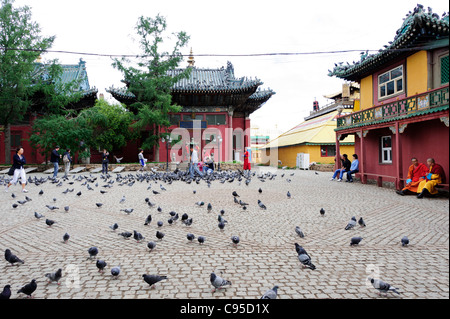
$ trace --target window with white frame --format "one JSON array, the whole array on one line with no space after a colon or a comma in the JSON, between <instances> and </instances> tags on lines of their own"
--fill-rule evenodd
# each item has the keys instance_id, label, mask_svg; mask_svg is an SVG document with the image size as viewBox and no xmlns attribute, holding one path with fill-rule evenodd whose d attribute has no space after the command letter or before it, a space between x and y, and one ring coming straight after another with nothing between
<instances>
[{"instance_id":1,"label":"window with white frame","mask_svg":"<svg viewBox=\"0 0 450 319\"><path fill-rule=\"evenodd\" d=\"M378 75L378 98L381 99L391 97L403 92L404 90L404 77L403 66L401 65L382 74Z\"/></svg>"},{"instance_id":2,"label":"window with white frame","mask_svg":"<svg viewBox=\"0 0 450 319\"><path fill-rule=\"evenodd\" d=\"M380 159L381 163L392 163L392 140L391 136L383 136L382 138L381 136L380 147Z\"/></svg>"}]
</instances>

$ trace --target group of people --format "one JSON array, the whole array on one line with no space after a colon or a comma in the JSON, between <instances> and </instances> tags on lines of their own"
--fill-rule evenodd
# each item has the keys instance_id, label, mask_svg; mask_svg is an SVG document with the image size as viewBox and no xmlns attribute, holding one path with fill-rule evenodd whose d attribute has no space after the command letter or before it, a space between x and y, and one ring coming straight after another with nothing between
<instances>
[{"instance_id":1,"label":"group of people","mask_svg":"<svg viewBox=\"0 0 450 319\"><path fill-rule=\"evenodd\" d=\"M441 165L437 164L433 158L427 158L427 165L420 163L416 157L411 158L412 163L408 169L408 173L405 187L396 193L403 196L406 195L415 195L419 198L435 196L438 192L436 187L438 184L445 183L446 179L444 171Z\"/></svg>"},{"instance_id":2,"label":"group of people","mask_svg":"<svg viewBox=\"0 0 450 319\"><path fill-rule=\"evenodd\" d=\"M342 154L341 156L342 168L336 169L330 181L334 181L339 174L338 182L341 182L345 172L347 177L346 182L347 182L353 183L353 179L352 175L359 172L359 162L357 153L352 155L354 161L350 162L350 161L347 154Z\"/></svg>"}]
</instances>

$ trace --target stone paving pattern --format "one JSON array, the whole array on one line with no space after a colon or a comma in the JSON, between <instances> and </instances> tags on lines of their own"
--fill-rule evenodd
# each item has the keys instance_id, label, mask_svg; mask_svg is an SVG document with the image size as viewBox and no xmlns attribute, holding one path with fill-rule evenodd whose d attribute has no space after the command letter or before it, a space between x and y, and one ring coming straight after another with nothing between
<instances>
[{"instance_id":1,"label":"stone paving pattern","mask_svg":"<svg viewBox=\"0 0 450 319\"><path fill-rule=\"evenodd\" d=\"M125 298L209 298L259 298L268 288L279 285L278 298L382 298L366 279L371 275L384 280L403 292L400 296L390 295L386 298L449 298L449 199L418 199L414 196L401 197L391 189L357 183L329 182L331 173L294 170L277 170L275 179L262 182L254 176L250 185L213 181L209 189L205 182L187 184L175 180L170 186L161 181L151 182L151 189L160 191L160 183L168 190L154 196L146 182L137 182L132 186L113 184L112 188L103 188L104 182L98 178L98 188L91 182L92 192L76 180L71 186L66 180L61 187L47 182L39 186L28 185L29 194L20 193L20 185L12 186L7 193L2 186L0 194L0 253L7 248L26 262L22 265L10 266L3 257L0 266L0 291L7 283L12 286L12 298L26 298L17 290L34 278L38 281L34 298ZM303 269L298 260L294 245L295 241L307 249L317 270ZM231 287L213 293L209 278L211 271L232 282ZM87 260L90 246L99 247L99 257L108 263L104 274L99 273L94 260ZM190 228L177 221L173 226L166 223L172 210L181 215L186 212L194 221ZM151 290L142 278L143 273L165 275L170 279L160 282ZM147 238L141 243L118 236L119 231L140 231ZM43 274L63 268L62 284L48 283ZM352 216L363 217L368 226L346 231L345 227ZM206 236L206 244L188 243L186 233ZM250 204L245 212L233 201L232 190L237 192L242 200ZM225 210L224 218L229 222L223 231L219 231L217 217L221 209ZM50 228L45 223L45 218L38 220L33 216L36 211L57 222ZM362 243L354 248L349 245L352 236L363 236ZM112 279L110 268L121 265L121 273L118 279ZM11 205L26 196L33 200L14 209ZM238 235L242 241L236 248L231 245L231 235ZM411 240L409 247L402 247L400 240L406 234ZM147 247L148 240L157 242L156 250L150 252ZM299 239L294 230L298 224L306 237ZM155 234L158 229L166 234L162 242L156 239ZM153 220L149 226L143 226L147 214L152 214ZM157 205L151 209L143 200L147 197ZM62 237L67 231L71 237L67 244L62 243ZM262 211L257 204L258 198L268 207ZM119 228L115 233L107 226L119 223ZM135 208L129 216L119 209ZM49 211L46 204L58 206L59 210ZM206 204L212 203L213 212L207 213ZM201 209L195 205L198 200L206 203ZM323 207L327 213L323 218L318 211ZM61 193L67 188L74 188L74 192ZM159 219L164 225L160 230L156 224ZM124 194L126 198L125 204L118 203ZM67 205L71 207L67 214L62 208ZM31 177L48 175L30 173ZM100 209L95 202L105 203ZM123 176L137 172L121 172ZM257 168L258 175L266 168ZM101 194L99 189L105 189L107 194ZM287 190L293 195L287 200ZM44 195L37 195L42 188ZM18 195L14 200L10 193ZM81 190L82 196L75 196Z\"/></svg>"}]
</instances>

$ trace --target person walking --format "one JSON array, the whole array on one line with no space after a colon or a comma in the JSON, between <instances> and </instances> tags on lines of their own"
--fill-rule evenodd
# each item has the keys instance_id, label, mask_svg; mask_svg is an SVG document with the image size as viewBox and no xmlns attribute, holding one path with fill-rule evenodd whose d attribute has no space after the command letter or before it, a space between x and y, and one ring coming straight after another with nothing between
<instances>
[{"instance_id":1,"label":"person walking","mask_svg":"<svg viewBox=\"0 0 450 319\"><path fill-rule=\"evenodd\" d=\"M62 156L59 153L60 146L59 148L58 144L53 151L52 150L50 162L53 163L54 167L54 171L53 176L54 180L57 176L57 175L59 168L59 161Z\"/></svg>"},{"instance_id":2,"label":"person walking","mask_svg":"<svg viewBox=\"0 0 450 319\"><path fill-rule=\"evenodd\" d=\"M12 184L17 184L19 176L21 179L22 186L22 190L23 194L29 192L25 189L26 183L26 175L25 170L23 166L24 165L26 164L26 160L23 154L24 151L22 147L20 147L16 149L16 153L13 157L13 165L14 171L13 178L7 185L5 189L7 191Z\"/></svg>"},{"instance_id":3,"label":"person walking","mask_svg":"<svg viewBox=\"0 0 450 319\"><path fill-rule=\"evenodd\" d=\"M106 149L103 149L102 160L102 174L107 174L108 172L109 154Z\"/></svg>"},{"instance_id":4,"label":"person walking","mask_svg":"<svg viewBox=\"0 0 450 319\"><path fill-rule=\"evenodd\" d=\"M70 167L72 161L71 154L70 155L71 151L70 149L67 149L63 156L64 170L65 174L64 174L63 178L67 178L69 173Z\"/></svg>"},{"instance_id":5,"label":"person walking","mask_svg":"<svg viewBox=\"0 0 450 319\"><path fill-rule=\"evenodd\" d=\"M203 173L199 170L198 163L199 160L198 156L198 152L194 147L192 144L190 147L191 156L190 154L190 163L189 170L190 176L193 180L195 173L195 172L202 177L203 177Z\"/></svg>"},{"instance_id":6,"label":"person walking","mask_svg":"<svg viewBox=\"0 0 450 319\"><path fill-rule=\"evenodd\" d=\"M244 153L244 161L243 170L246 171L251 171L251 165L249 161L249 153L247 149L246 149Z\"/></svg>"},{"instance_id":7,"label":"person walking","mask_svg":"<svg viewBox=\"0 0 450 319\"><path fill-rule=\"evenodd\" d=\"M143 151L144 153L143 149L139 149L138 157L140 165L141 165L141 169L140 167L139 171L143 171L146 165L146 159L144 158Z\"/></svg>"}]
</instances>

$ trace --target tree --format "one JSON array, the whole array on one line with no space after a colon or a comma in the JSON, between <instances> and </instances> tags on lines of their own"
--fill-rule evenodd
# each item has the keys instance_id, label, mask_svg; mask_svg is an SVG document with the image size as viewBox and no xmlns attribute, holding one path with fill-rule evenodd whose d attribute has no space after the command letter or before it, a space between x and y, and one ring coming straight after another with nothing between
<instances>
[{"instance_id":1,"label":"tree","mask_svg":"<svg viewBox=\"0 0 450 319\"><path fill-rule=\"evenodd\" d=\"M34 61L38 58L41 52L50 48L54 40L54 36L48 37L42 37L39 25L31 20L31 12L28 6L16 8L13 7L14 0L0 0L1 7L0 8L0 123L3 127L5 136L5 162L11 162L11 151L10 127L11 123L21 120L31 104L31 97L35 88L33 85L33 72L35 69Z\"/></svg>"},{"instance_id":2,"label":"tree","mask_svg":"<svg viewBox=\"0 0 450 319\"><path fill-rule=\"evenodd\" d=\"M186 46L190 37L183 31L171 34L176 40L170 53L165 51L161 52L160 47L164 41L171 38L164 35L168 26L164 17L158 15L154 18L140 16L135 29L140 39L139 44L143 53L138 59L136 66L131 66L131 61L125 58L115 59L112 65L123 73L129 92L134 93L136 101L129 106L129 110L137 115L133 128L140 131L151 129L152 133L143 141L142 148L149 149L156 145L161 136L166 135L164 131L170 125L169 118L169 113L178 113L182 108L172 103L171 90L176 82L189 76L190 69L176 71L179 64L183 59L180 49Z\"/></svg>"},{"instance_id":3,"label":"tree","mask_svg":"<svg viewBox=\"0 0 450 319\"><path fill-rule=\"evenodd\" d=\"M83 110L78 117L84 118L91 128L93 132L92 141L90 142L92 147L99 147L107 149L111 152L125 146L127 142L136 138L137 138L137 134L130 127L134 119L132 113L126 110L126 108L122 105L118 105L110 104L103 99L99 99L93 107Z\"/></svg>"},{"instance_id":4,"label":"tree","mask_svg":"<svg viewBox=\"0 0 450 319\"><path fill-rule=\"evenodd\" d=\"M83 157L89 157L89 146L92 145L93 130L91 125L86 117L76 116L78 117L67 117L60 115L49 115L44 117L36 119L33 124L31 135L29 139L33 148L38 149L41 155L45 156L47 162L48 156L55 145L60 145L62 149L71 149L73 155L74 154L79 151L86 153Z\"/></svg>"}]
</instances>

